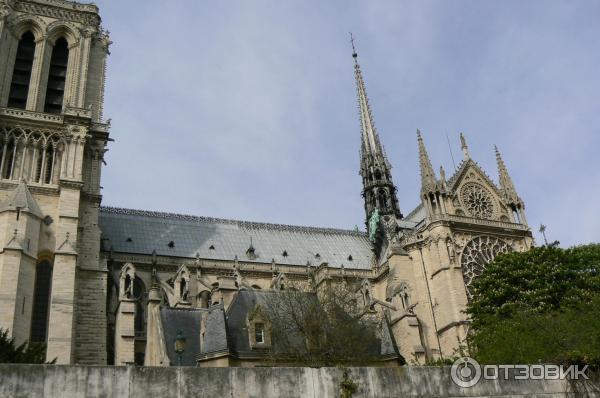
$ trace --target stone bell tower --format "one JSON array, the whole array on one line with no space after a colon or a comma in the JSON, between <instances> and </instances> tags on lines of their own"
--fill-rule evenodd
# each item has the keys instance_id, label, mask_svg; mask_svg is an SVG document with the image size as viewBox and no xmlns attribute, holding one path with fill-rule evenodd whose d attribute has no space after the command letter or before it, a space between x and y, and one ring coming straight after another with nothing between
<instances>
[{"instance_id":1,"label":"stone bell tower","mask_svg":"<svg viewBox=\"0 0 600 398\"><path fill-rule=\"evenodd\" d=\"M92 4L81 4L64 0L0 0L0 246L0 328L8 329L18 342L29 341L47 342L47 360L56 358L58 363L106 364L106 308L107 272L105 263L100 258L100 231L98 225L98 211L101 199L100 174L109 134L109 123L103 121L102 112L106 60L110 43L107 32L102 29L97 7Z\"/></svg>"}]
</instances>

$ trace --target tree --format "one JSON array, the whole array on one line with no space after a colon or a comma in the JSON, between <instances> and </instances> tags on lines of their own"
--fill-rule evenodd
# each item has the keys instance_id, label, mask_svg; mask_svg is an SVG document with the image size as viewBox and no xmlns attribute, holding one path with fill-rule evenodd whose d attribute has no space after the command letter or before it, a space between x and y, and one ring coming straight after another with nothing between
<instances>
[{"instance_id":1,"label":"tree","mask_svg":"<svg viewBox=\"0 0 600 398\"><path fill-rule=\"evenodd\" d=\"M8 337L8 330L0 329L0 363L16 363L39 364L45 363L46 353L46 346L42 343L35 343L29 344L26 342L18 346L15 345L14 338ZM49 363L53 363L57 360L55 359Z\"/></svg>"},{"instance_id":2,"label":"tree","mask_svg":"<svg viewBox=\"0 0 600 398\"><path fill-rule=\"evenodd\" d=\"M312 367L325 366L355 366L371 364L378 359L381 347L381 342L377 335L379 324L376 314L360 304L354 287L344 283L326 284L317 290L303 285L296 285L269 295L265 311L270 323L272 338L271 360L279 362L283 361Z\"/></svg>"},{"instance_id":3,"label":"tree","mask_svg":"<svg viewBox=\"0 0 600 398\"><path fill-rule=\"evenodd\" d=\"M534 248L527 252L514 252L498 256L474 282L474 296L466 308L472 320L472 331L469 341L471 352L483 363L531 363L544 362L563 363L584 362L590 364L600 364L600 245L594 244L564 249L553 246Z\"/></svg>"}]
</instances>

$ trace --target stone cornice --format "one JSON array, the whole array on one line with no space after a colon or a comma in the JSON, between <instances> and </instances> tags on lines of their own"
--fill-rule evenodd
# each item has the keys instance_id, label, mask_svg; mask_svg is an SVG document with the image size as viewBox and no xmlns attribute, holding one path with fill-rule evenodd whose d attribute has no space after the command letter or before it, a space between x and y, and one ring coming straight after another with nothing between
<instances>
[{"instance_id":1,"label":"stone cornice","mask_svg":"<svg viewBox=\"0 0 600 398\"><path fill-rule=\"evenodd\" d=\"M52 196L59 196L59 190L58 186L54 185L42 185L30 182L28 182L27 185L31 192L35 194L40 194ZM9 180L3 179L0 182L0 189L8 190L12 190L16 188L19 182L15 180Z\"/></svg>"},{"instance_id":2,"label":"stone cornice","mask_svg":"<svg viewBox=\"0 0 600 398\"><path fill-rule=\"evenodd\" d=\"M100 19L97 6L90 4L84 4L63 0L17 0L14 6L15 10L27 13L63 20L94 26L99 25Z\"/></svg>"},{"instance_id":3,"label":"stone cornice","mask_svg":"<svg viewBox=\"0 0 600 398\"><path fill-rule=\"evenodd\" d=\"M504 235L531 236L531 231L526 225L500 221L480 219L446 214L447 215L435 215L426 220L426 226L419 230L403 236L400 239L401 246L406 247L418 243L423 243L426 239L423 235L424 231L438 225L447 225L459 230L467 230L485 233L486 232L496 234L500 233Z\"/></svg>"},{"instance_id":4,"label":"stone cornice","mask_svg":"<svg viewBox=\"0 0 600 398\"><path fill-rule=\"evenodd\" d=\"M61 115L51 114L47 113L30 111L21 109L5 108L0 108L0 116L4 116L17 118L21 121L22 120L26 120L34 122L40 122L49 123L57 125L62 125L64 122L64 117Z\"/></svg>"},{"instance_id":5,"label":"stone cornice","mask_svg":"<svg viewBox=\"0 0 600 398\"><path fill-rule=\"evenodd\" d=\"M183 264L191 271L200 268L201 273L223 275L230 275L233 271L234 259L229 260L219 260L199 259L197 264L195 260L187 258L158 256L155 267L159 271L171 272ZM104 251L105 256L107 253L113 261L127 263L131 263L135 264L137 268L143 267L152 268L152 257L150 254L146 255L123 253L108 253ZM264 277L266 275L272 275L274 270L271 263L255 263L238 261L237 268L243 275ZM369 278L380 277L382 274L374 275L372 270L343 269L327 267L327 276L339 278ZM308 270L319 271L313 267L308 268L304 265L287 265L275 264L276 271L285 274L289 277L308 277Z\"/></svg>"},{"instance_id":6,"label":"stone cornice","mask_svg":"<svg viewBox=\"0 0 600 398\"><path fill-rule=\"evenodd\" d=\"M83 182L81 181L73 180L61 179L60 182L60 186L62 187L74 189L81 189L83 186Z\"/></svg>"}]
</instances>

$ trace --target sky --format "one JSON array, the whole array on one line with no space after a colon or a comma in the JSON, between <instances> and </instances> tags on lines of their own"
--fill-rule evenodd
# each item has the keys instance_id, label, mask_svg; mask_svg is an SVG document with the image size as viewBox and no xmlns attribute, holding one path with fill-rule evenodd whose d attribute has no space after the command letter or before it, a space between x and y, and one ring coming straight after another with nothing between
<instances>
[{"instance_id":1,"label":"sky","mask_svg":"<svg viewBox=\"0 0 600 398\"><path fill-rule=\"evenodd\" d=\"M396 1L313 0L307 1L97 0L105 28L112 32L105 101L105 117L112 120L111 138L103 174L103 205L235 219L350 229L365 226L359 169L360 130L349 31L355 35L357 51L377 129L391 163L401 209L405 215L419 204L419 177L416 128L421 130L435 170L443 165L449 178L462 157L458 135L464 131L472 157L495 182L498 174L492 145L498 145L520 196L525 201L527 218L538 244L544 243L537 229L545 223L548 240L560 240L562 247L600 241L600 1Z\"/></svg>"}]
</instances>

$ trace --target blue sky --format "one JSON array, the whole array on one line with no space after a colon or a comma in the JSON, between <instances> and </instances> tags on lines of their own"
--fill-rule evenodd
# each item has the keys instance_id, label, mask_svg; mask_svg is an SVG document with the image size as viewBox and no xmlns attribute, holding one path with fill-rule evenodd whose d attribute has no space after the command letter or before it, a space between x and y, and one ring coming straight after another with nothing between
<instances>
[{"instance_id":1,"label":"blue sky","mask_svg":"<svg viewBox=\"0 0 600 398\"><path fill-rule=\"evenodd\" d=\"M112 40L105 100L105 116L112 119L112 138L102 181L105 205L258 221L346 228L364 225L358 152L360 136L353 68L348 32L353 32L377 128L391 162L402 211L406 214L418 204L419 181L416 129L421 128L435 170L442 164L450 176L454 168L445 134L448 134L457 164L461 157L458 135L463 130L473 157L497 181L493 144L499 147L521 197L538 243L543 243L536 229L546 223L548 239L559 239L564 246L600 240L600 23L600 2L594 1L351 1L314 1L96 0Z\"/></svg>"}]
</instances>

